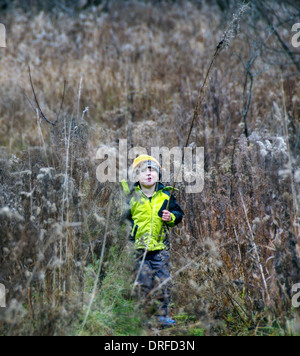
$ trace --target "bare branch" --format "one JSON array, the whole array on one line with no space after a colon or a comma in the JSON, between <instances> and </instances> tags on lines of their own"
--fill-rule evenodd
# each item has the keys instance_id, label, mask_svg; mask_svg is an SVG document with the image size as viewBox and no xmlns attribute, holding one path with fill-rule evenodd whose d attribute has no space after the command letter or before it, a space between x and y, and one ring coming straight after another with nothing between
<instances>
[{"instance_id":1,"label":"bare branch","mask_svg":"<svg viewBox=\"0 0 300 356\"><path fill-rule=\"evenodd\" d=\"M269 17L267 9L261 1L256 2L256 6L262 16L263 17L270 28L275 35L280 44L284 51L289 57L297 69L300 74L300 65L296 58L295 57L294 53L292 52L284 41L281 37L278 31L275 26L274 26L270 17Z\"/></svg>"},{"instance_id":2,"label":"bare branch","mask_svg":"<svg viewBox=\"0 0 300 356\"><path fill-rule=\"evenodd\" d=\"M40 105L38 101L37 96L35 91L31 74L31 70L29 64L28 67L29 75L31 87L36 105L37 105L37 109L36 109L25 93L25 95L30 104L35 111L37 110L39 115L42 119L43 119L49 124L53 126L55 126L57 123L62 110L65 97L66 85L66 80L64 80L64 85L62 98L60 106L59 113L58 113L55 121L53 122L51 121L46 117L41 109Z\"/></svg>"}]
</instances>

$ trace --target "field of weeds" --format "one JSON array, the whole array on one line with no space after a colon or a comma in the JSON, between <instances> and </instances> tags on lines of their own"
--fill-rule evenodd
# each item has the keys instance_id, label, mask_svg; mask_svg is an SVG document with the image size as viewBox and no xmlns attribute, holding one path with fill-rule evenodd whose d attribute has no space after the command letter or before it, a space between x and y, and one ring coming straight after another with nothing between
<instances>
[{"instance_id":1,"label":"field of weeds","mask_svg":"<svg viewBox=\"0 0 300 356\"><path fill-rule=\"evenodd\" d=\"M236 15L241 4L237 1L59 1L0 1L0 22L6 26L6 48L0 48L0 282L6 287L6 308L0 308L0 335L300 335L300 318L295 285L300 282L300 222L299 218L300 182L300 48L292 45L292 25L300 21L300 7L298 1L271 1L250 0L243 14ZM131 292L134 275L133 251L128 240L130 228L123 218L124 198L118 183L100 183L96 177L98 147L119 148L119 139L127 139L128 147L183 147L188 134L200 89L217 45L233 16L242 16L230 28L227 46L216 59L208 80L190 142L193 146L205 148L205 185L202 194L186 194L184 182L177 185L176 197L185 212L183 223L171 231L172 285L172 316L177 322L176 327L166 330L146 327L146 316ZM31 87L28 65L37 98L44 116L40 115Z\"/></svg>"}]
</instances>

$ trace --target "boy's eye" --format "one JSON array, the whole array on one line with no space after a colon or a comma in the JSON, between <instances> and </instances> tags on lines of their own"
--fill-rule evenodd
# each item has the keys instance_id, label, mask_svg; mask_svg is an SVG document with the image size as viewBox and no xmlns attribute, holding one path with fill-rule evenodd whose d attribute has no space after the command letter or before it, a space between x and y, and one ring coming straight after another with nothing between
<instances>
[{"instance_id":1,"label":"boy's eye","mask_svg":"<svg viewBox=\"0 0 300 356\"><path fill-rule=\"evenodd\" d=\"M145 168L144 168L140 171L143 172L147 172L148 170L152 171L154 169L151 167L147 167Z\"/></svg>"}]
</instances>

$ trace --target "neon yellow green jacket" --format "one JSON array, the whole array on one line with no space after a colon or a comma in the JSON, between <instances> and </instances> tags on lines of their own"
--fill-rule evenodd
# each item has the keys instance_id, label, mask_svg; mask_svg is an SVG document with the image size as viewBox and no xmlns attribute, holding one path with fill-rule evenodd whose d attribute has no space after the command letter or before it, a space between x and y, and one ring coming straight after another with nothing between
<instances>
[{"instance_id":1,"label":"neon yellow green jacket","mask_svg":"<svg viewBox=\"0 0 300 356\"><path fill-rule=\"evenodd\" d=\"M162 235L160 234L163 225L162 216L162 211L166 209L172 187L165 187L162 183L157 183L156 190L151 198L149 198L144 194L138 182L134 187L131 192L126 181L121 182L124 191L128 198L128 202L130 206L130 210L128 217L132 224L132 230L130 238L134 243L136 249L151 251L163 250L167 247L169 243L166 231L169 227L173 227L181 222L184 214L181 208L172 194L169 208L173 220L165 224Z\"/></svg>"}]
</instances>

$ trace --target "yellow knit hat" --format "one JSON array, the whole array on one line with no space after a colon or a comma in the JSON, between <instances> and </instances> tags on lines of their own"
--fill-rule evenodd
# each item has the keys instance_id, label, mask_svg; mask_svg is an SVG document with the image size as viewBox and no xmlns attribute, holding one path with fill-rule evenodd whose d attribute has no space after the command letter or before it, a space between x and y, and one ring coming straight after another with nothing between
<instances>
[{"instance_id":1,"label":"yellow knit hat","mask_svg":"<svg viewBox=\"0 0 300 356\"><path fill-rule=\"evenodd\" d=\"M158 166L157 169L158 167L161 171L162 168L160 164L154 157L146 155L141 155L135 159L133 163L133 171L140 163L145 162L151 161L153 162Z\"/></svg>"}]
</instances>

